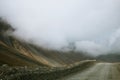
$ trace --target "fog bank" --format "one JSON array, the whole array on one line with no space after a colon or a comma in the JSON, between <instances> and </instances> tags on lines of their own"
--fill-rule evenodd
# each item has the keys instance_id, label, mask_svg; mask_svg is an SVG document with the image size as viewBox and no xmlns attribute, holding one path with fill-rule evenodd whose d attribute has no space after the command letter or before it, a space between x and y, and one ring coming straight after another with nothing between
<instances>
[{"instance_id":1,"label":"fog bank","mask_svg":"<svg viewBox=\"0 0 120 80\"><path fill-rule=\"evenodd\" d=\"M0 17L1 17L9 22L16 30L13 34L18 37L27 41L32 42L38 45L52 49L62 50L64 48L68 47L72 42L75 47L77 51L85 51L90 53L94 55L104 54L112 50L113 51L120 51L120 41L119 43L120 37L120 1L118 0L99 0L101 1L93 0L61 0L59 1L53 0L6 0L1 0L0 3Z\"/></svg>"}]
</instances>

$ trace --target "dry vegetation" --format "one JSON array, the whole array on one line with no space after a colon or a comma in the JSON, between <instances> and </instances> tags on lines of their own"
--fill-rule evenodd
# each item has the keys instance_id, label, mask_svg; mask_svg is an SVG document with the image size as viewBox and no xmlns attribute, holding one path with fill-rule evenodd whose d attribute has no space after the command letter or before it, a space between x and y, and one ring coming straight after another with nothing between
<instances>
[{"instance_id":1,"label":"dry vegetation","mask_svg":"<svg viewBox=\"0 0 120 80\"><path fill-rule=\"evenodd\" d=\"M78 61L86 59L92 59L91 57L83 55L83 53L77 52L64 52L52 50L44 49L41 47L36 46L32 44L22 41L12 36L8 36L6 33L6 31L11 30L9 31L14 31L10 25L0 19L0 80L54 80L59 79L63 77L68 75L73 74L78 71L81 71L89 67L94 63L93 61L79 62ZM79 63L74 63L77 62Z\"/></svg>"},{"instance_id":2,"label":"dry vegetation","mask_svg":"<svg viewBox=\"0 0 120 80\"><path fill-rule=\"evenodd\" d=\"M84 62L79 62L79 63L68 66L62 67L51 67L53 68L47 67L26 67L28 66L22 67L11 67L7 65L5 65L5 64L0 67L0 80L54 80L59 79L65 76L76 73L77 71L81 71L93 65L95 63L92 61L88 61Z\"/></svg>"}]
</instances>

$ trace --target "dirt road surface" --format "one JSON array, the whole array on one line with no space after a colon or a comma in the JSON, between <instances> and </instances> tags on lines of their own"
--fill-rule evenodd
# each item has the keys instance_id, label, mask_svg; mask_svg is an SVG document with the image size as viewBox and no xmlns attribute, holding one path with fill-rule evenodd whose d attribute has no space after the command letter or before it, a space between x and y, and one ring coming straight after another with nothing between
<instances>
[{"instance_id":1,"label":"dirt road surface","mask_svg":"<svg viewBox=\"0 0 120 80\"><path fill-rule=\"evenodd\" d=\"M96 63L93 67L89 68L82 72L79 72L73 75L68 76L60 80L120 80L120 72L117 64L113 63L115 64L111 63Z\"/></svg>"}]
</instances>

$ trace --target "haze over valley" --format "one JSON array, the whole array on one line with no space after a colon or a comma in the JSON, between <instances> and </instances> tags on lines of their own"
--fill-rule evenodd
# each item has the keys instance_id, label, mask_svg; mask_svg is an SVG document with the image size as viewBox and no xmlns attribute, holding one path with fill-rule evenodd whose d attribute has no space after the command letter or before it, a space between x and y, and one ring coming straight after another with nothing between
<instances>
[{"instance_id":1,"label":"haze over valley","mask_svg":"<svg viewBox=\"0 0 120 80\"><path fill-rule=\"evenodd\" d=\"M3 80L61 80L98 80L98 78L101 80L119 80L120 70L120 13L120 0L102 0L98 1L94 0L62 0L58 1L54 0L19 0L1 0L0 3L0 79ZM96 71L99 70L100 72Z\"/></svg>"}]
</instances>

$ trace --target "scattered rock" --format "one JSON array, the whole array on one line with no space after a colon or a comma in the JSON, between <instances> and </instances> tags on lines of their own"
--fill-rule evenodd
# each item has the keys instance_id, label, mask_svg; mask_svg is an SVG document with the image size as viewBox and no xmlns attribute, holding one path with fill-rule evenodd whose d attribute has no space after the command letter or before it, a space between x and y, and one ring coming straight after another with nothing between
<instances>
[{"instance_id":1,"label":"scattered rock","mask_svg":"<svg viewBox=\"0 0 120 80\"><path fill-rule=\"evenodd\" d=\"M9 67L7 64L3 64L2 67L6 68Z\"/></svg>"}]
</instances>

